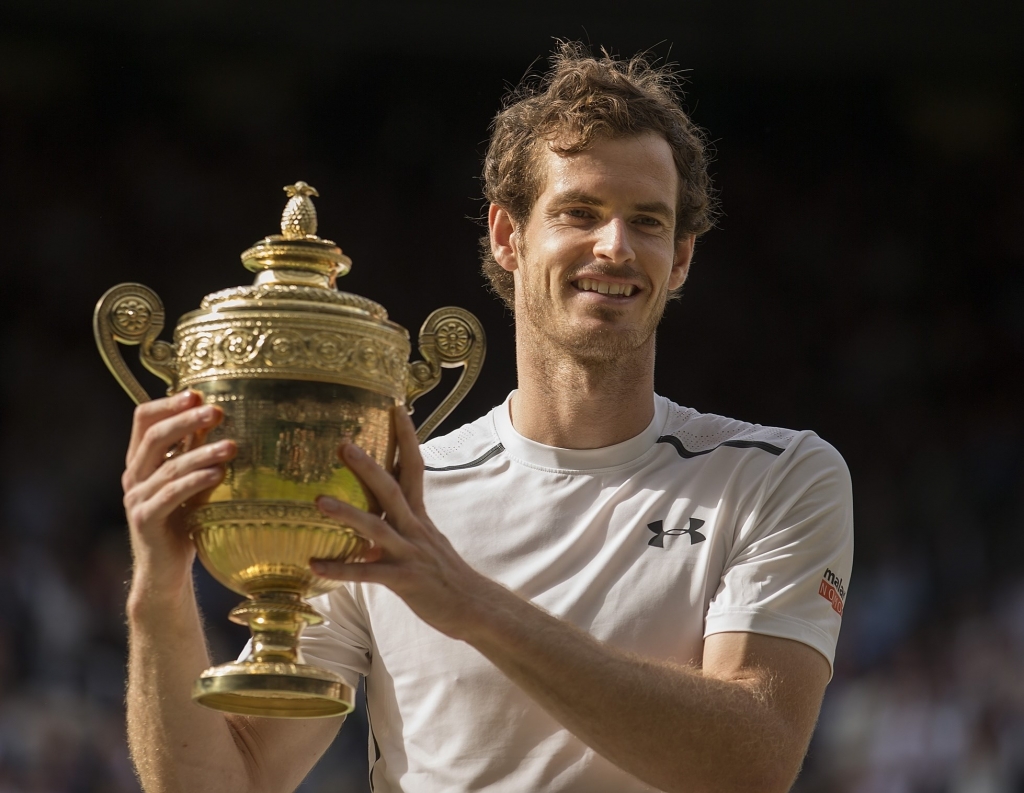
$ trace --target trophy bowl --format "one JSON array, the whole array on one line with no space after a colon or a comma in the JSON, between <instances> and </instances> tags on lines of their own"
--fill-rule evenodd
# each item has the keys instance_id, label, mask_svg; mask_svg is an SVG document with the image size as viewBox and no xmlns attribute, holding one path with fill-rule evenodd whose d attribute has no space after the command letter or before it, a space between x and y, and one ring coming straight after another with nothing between
<instances>
[{"instance_id":1,"label":"trophy bowl","mask_svg":"<svg viewBox=\"0 0 1024 793\"><path fill-rule=\"evenodd\" d=\"M485 353L485 336L478 320L464 309L449 307L432 312L418 334L421 360L409 364L409 332L389 319L382 305L336 289L335 280L349 271L351 262L332 241L316 237L315 189L300 181L284 189L290 197L281 220L282 234L266 237L241 255L244 266L257 273L254 284L212 293L176 324L173 344L156 339L164 326L164 308L157 294L139 283L119 284L103 295L95 309L94 329L100 353L113 375L138 404L150 398L123 361L118 344L139 345L142 364L169 384L168 395L189 388L223 410L223 421L200 442L232 439L238 447L221 483L187 506L187 524L201 562L216 580L247 599L229 613L231 621L250 626L252 637L244 658L207 669L194 684L193 697L199 704L229 713L294 718L337 716L353 710L354 690L336 673L304 662L299 646L301 630L324 619L305 601L342 585L312 573L310 558L356 558L368 545L356 532L321 515L313 500L327 494L363 510L376 511L377 505L337 454L341 443L354 442L390 472L396 448L391 414L439 384L442 368L463 367L458 383L416 433L422 442L461 400L478 377Z\"/></svg>"}]
</instances>

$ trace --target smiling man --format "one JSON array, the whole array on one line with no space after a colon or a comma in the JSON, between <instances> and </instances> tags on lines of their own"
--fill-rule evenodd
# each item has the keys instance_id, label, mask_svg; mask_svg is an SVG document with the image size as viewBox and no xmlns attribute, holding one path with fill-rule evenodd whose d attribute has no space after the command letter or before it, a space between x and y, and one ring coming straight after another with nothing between
<instances>
[{"instance_id":1,"label":"smiling man","mask_svg":"<svg viewBox=\"0 0 1024 793\"><path fill-rule=\"evenodd\" d=\"M491 201L484 267L494 288L516 313L518 388L506 402L471 424L420 448L408 416L395 415L401 463L395 479L353 445L342 447L343 459L384 506L380 517L324 497L319 508L374 542L361 561L315 560L317 572L347 582L316 604L329 619L303 637L305 656L355 682L365 674L371 729L371 788L375 791L786 791L798 773L830 674L844 596L831 582L848 581L853 557L850 482L841 456L812 433L769 428L686 409L654 393L655 331L667 303L687 278L696 237L710 227L710 200L703 141L675 99L670 75L635 59L627 63L590 56L567 44L540 86L519 92L496 120L485 167L485 191ZM202 447L160 466L163 449L219 417L186 394L139 407L124 477L136 564L130 597L129 733L141 776L150 790L285 791L294 788L330 742L341 719L300 723L235 717L201 710L187 701L190 682L208 663L188 572L192 556L175 507L220 479L220 464L234 453L230 442Z\"/></svg>"}]
</instances>

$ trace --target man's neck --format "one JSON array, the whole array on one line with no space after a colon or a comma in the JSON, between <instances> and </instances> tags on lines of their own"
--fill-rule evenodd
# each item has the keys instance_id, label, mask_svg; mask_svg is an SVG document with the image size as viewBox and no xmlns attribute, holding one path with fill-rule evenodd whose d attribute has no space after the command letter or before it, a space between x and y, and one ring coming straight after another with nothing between
<instances>
[{"instance_id":1,"label":"man's neck","mask_svg":"<svg viewBox=\"0 0 1024 793\"><path fill-rule=\"evenodd\" d=\"M580 360L559 350L534 346L517 334L518 389L512 402L511 415L513 426L522 436L549 446L577 449L601 448L625 441L641 433L650 423L654 415L653 393L654 336L642 347L619 359L608 361Z\"/></svg>"}]
</instances>

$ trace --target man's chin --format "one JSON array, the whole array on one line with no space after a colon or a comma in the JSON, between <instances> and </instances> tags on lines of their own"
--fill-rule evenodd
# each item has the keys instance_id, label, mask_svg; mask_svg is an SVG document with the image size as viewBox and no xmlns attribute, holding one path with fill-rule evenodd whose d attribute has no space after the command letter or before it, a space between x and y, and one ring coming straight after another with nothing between
<instances>
[{"instance_id":1,"label":"man's chin","mask_svg":"<svg viewBox=\"0 0 1024 793\"><path fill-rule=\"evenodd\" d=\"M583 312L567 312L560 317L551 316L542 311L531 311L532 306L528 305L517 314L517 321L531 325L534 332L547 337L556 348L561 348L572 357L582 362L607 363L633 356L652 341L660 316L643 318L639 322L626 311L618 307L589 305Z\"/></svg>"},{"instance_id":2,"label":"man's chin","mask_svg":"<svg viewBox=\"0 0 1024 793\"><path fill-rule=\"evenodd\" d=\"M609 362L634 355L649 342L653 334L645 329L604 325L564 329L570 332L564 333L558 341L572 356L582 361Z\"/></svg>"}]
</instances>

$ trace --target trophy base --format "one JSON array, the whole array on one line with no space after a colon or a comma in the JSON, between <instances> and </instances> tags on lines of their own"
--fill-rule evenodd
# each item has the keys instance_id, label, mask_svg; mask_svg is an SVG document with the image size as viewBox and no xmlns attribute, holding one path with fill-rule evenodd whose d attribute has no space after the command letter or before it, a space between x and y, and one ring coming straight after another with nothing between
<instances>
[{"instance_id":1,"label":"trophy base","mask_svg":"<svg viewBox=\"0 0 1024 793\"><path fill-rule=\"evenodd\" d=\"M321 718L344 715L354 710L355 693L352 687L328 670L305 664L243 661L224 664L206 670L194 684L192 697L198 704L220 711L244 715L283 718Z\"/></svg>"}]
</instances>

